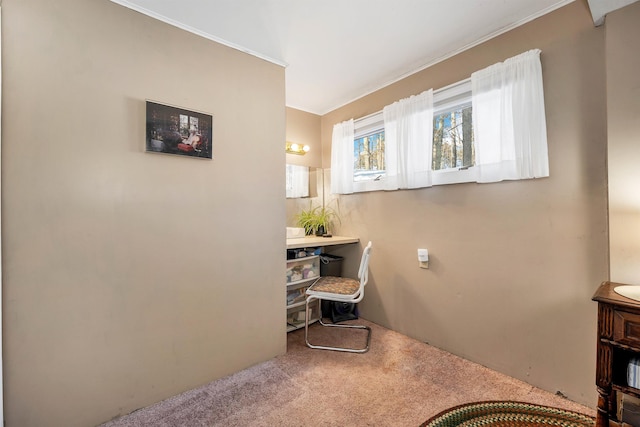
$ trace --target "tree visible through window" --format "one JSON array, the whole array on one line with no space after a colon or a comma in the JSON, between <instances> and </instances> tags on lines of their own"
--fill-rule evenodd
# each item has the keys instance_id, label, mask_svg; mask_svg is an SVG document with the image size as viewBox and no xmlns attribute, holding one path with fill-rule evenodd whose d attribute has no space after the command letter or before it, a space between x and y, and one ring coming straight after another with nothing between
<instances>
[{"instance_id":1,"label":"tree visible through window","mask_svg":"<svg viewBox=\"0 0 640 427\"><path fill-rule=\"evenodd\" d=\"M472 106L468 105L438 114L434 115L434 122L432 170L457 169L463 169L474 165L475 161L475 156L473 143Z\"/></svg>"},{"instance_id":2,"label":"tree visible through window","mask_svg":"<svg viewBox=\"0 0 640 427\"><path fill-rule=\"evenodd\" d=\"M354 139L354 181L373 180L378 179L385 175L385 146L384 129L377 132Z\"/></svg>"}]
</instances>

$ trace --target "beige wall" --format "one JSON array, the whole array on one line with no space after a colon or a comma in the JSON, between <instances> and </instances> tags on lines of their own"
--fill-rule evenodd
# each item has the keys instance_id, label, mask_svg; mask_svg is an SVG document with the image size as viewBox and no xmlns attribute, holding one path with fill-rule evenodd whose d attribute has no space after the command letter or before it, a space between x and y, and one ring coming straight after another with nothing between
<instances>
[{"instance_id":1,"label":"beige wall","mask_svg":"<svg viewBox=\"0 0 640 427\"><path fill-rule=\"evenodd\" d=\"M640 56L638 45L640 38L640 1L607 15L605 22L606 34L606 47L608 159L611 280L631 284L640 284L640 100Z\"/></svg>"},{"instance_id":2,"label":"beige wall","mask_svg":"<svg viewBox=\"0 0 640 427\"><path fill-rule=\"evenodd\" d=\"M373 241L370 282L360 311L365 318L553 392L559 391L573 400L594 406L596 402L595 371L596 306L590 299L600 282L608 278L606 177L606 135L604 29L595 28L585 1L577 1L330 113L321 118L325 168L330 165L331 128L335 123L381 110L382 106L432 87L436 89L468 77L475 71L535 47L542 50L550 167L550 178L490 184L461 184L406 191L363 193L338 197L343 220L339 233ZM423 246L430 250L430 270L419 269L416 250Z\"/></svg>"},{"instance_id":3,"label":"beige wall","mask_svg":"<svg viewBox=\"0 0 640 427\"><path fill-rule=\"evenodd\" d=\"M286 154L286 163L308 166L310 171L309 183L310 187L310 197L290 199L286 199L286 226L297 227L296 215L302 210L309 209L309 206L321 206L323 202L324 189L323 182L322 158L321 127L321 117L315 114L287 107L286 112L286 139L290 142L309 145L310 150L305 156Z\"/></svg>"},{"instance_id":4,"label":"beige wall","mask_svg":"<svg viewBox=\"0 0 640 427\"><path fill-rule=\"evenodd\" d=\"M185 32L104 0L3 0L2 9L3 114L2 119L2 200L5 408L7 426L85 426L94 425L281 354L286 350L284 283L284 185L285 96L283 68ZM213 114L213 161L144 153L146 98Z\"/></svg>"}]
</instances>

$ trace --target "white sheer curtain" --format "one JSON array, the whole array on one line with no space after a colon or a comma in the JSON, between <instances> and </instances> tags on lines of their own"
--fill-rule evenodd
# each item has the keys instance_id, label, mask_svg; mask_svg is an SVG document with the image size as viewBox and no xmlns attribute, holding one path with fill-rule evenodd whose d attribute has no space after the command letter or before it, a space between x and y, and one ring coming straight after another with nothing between
<instances>
[{"instance_id":1,"label":"white sheer curtain","mask_svg":"<svg viewBox=\"0 0 640 427\"><path fill-rule=\"evenodd\" d=\"M354 179L354 119L334 125L332 137L331 164L331 193L336 194L349 194L353 193Z\"/></svg>"},{"instance_id":2,"label":"white sheer curtain","mask_svg":"<svg viewBox=\"0 0 640 427\"><path fill-rule=\"evenodd\" d=\"M286 198L294 198L309 197L309 168L305 166L286 164Z\"/></svg>"},{"instance_id":3,"label":"white sheer curtain","mask_svg":"<svg viewBox=\"0 0 640 427\"><path fill-rule=\"evenodd\" d=\"M387 190L421 188L431 186L432 141L433 137L433 90L430 89L420 94L406 98L384 107L383 111L385 134L386 173L384 189Z\"/></svg>"},{"instance_id":4,"label":"white sheer curtain","mask_svg":"<svg viewBox=\"0 0 640 427\"><path fill-rule=\"evenodd\" d=\"M536 49L524 53L472 74L472 100L476 164L478 171L478 182L495 182L503 180L532 178L549 176L545 113L540 55L541 51Z\"/></svg>"}]
</instances>

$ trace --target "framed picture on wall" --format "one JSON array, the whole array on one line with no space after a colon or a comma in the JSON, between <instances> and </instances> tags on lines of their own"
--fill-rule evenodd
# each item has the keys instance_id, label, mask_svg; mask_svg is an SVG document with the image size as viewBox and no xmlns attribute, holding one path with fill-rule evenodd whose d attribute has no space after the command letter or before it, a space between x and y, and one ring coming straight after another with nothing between
<instances>
[{"instance_id":1,"label":"framed picture on wall","mask_svg":"<svg viewBox=\"0 0 640 427\"><path fill-rule=\"evenodd\" d=\"M146 152L171 154L199 158L212 159L212 140L213 128L212 115L158 103L146 100Z\"/></svg>"}]
</instances>

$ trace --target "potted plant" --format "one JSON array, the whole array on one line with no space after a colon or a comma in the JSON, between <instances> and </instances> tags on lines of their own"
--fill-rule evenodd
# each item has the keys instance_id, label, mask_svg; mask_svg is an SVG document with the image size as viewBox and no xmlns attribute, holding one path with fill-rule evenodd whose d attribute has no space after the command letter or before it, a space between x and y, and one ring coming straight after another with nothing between
<instances>
[{"instance_id":1,"label":"potted plant","mask_svg":"<svg viewBox=\"0 0 640 427\"><path fill-rule=\"evenodd\" d=\"M305 229L305 235L312 235L315 231L315 218L313 213L314 209L310 207L308 210L303 210L299 213L296 216L297 225Z\"/></svg>"},{"instance_id":2,"label":"potted plant","mask_svg":"<svg viewBox=\"0 0 640 427\"><path fill-rule=\"evenodd\" d=\"M316 207L301 211L296 217L298 226L304 228L307 235L315 234L318 235L323 235L330 229L334 221L340 221L336 211L329 207L323 206L318 206Z\"/></svg>"},{"instance_id":3,"label":"potted plant","mask_svg":"<svg viewBox=\"0 0 640 427\"><path fill-rule=\"evenodd\" d=\"M323 207L318 207L314 210L315 220L316 227L315 228L316 235L322 235L326 233L330 230L332 225L334 221L339 221L339 218L337 214L333 209L328 207L322 206Z\"/></svg>"}]
</instances>

